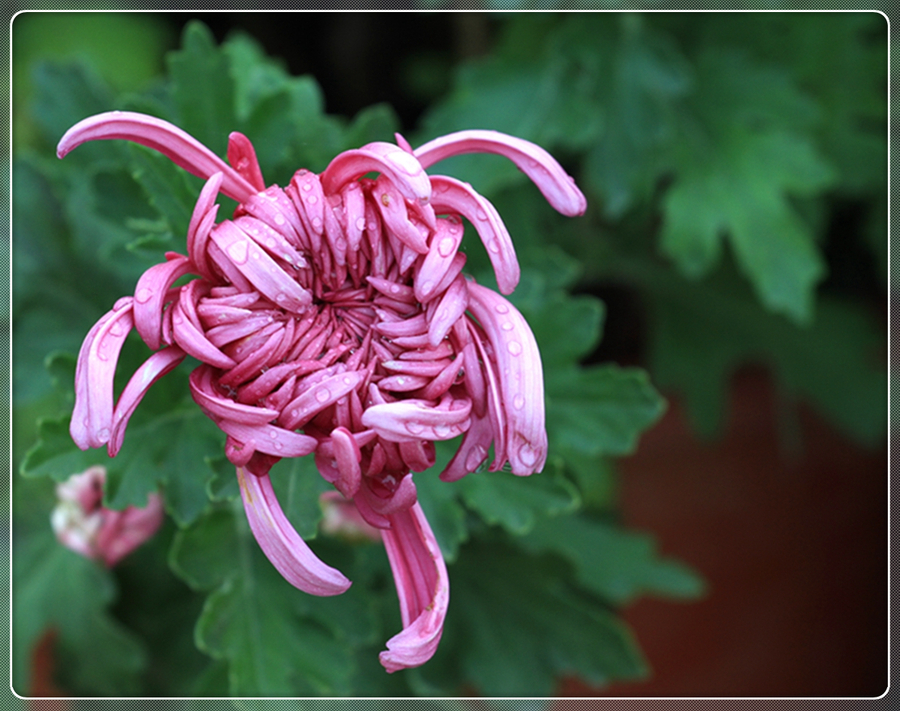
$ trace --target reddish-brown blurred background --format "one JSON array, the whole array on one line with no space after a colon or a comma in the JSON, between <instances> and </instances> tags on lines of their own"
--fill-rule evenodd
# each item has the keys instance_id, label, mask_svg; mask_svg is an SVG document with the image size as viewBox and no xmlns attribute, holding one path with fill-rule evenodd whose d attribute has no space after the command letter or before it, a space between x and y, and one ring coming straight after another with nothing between
<instances>
[{"instance_id":1,"label":"reddish-brown blurred background","mask_svg":"<svg viewBox=\"0 0 900 711\"><path fill-rule=\"evenodd\" d=\"M688 562L706 578L709 593L700 602L682 603L649 599L640 600L625 612L654 672L647 682L622 684L600 691L568 679L561 685L560 695L575 696L877 696L887 689L887 453L863 451L806 409L799 410L802 451L787 452L777 432L773 389L764 371L746 368L735 379L725 432L717 442L700 442L692 433L676 398L661 422L644 436L636 455L621 461L621 493L627 524L654 533L663 553Z\"/></svg>"}]
</instances>

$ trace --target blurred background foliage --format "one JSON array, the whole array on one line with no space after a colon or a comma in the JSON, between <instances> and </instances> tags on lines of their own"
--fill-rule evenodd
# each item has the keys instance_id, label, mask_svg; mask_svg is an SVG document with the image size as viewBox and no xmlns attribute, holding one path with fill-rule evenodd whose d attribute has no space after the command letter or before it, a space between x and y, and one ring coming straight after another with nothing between
<instances>
[{"instance_id":1,"label":"blurred background foliage","mask_svg":"<svg viewBox=\"0 0 900 711\"><path fill-rule=\"evenodd\" d=\"M683 398L698 436L715 437L720 430L732 374L747 362L766 366L779 388L785 444L794 446L791 411L806 402L859 444L878 450L886 438L887 142L887 27L879 13L584 13L248 14L25 13L13 22L13 185L14 463L24 475L14 480L14 689L35 688L32 660L49 638L56 666L52 681L67 693L93 695L551 696L561 675L573 674L595 684L643 676L649 667L616 612L642 594L690 600L703 593L703 582L687 567L658 555L651 534L623 529L617 509L615 459L630 453L665 408L657 390ZM316 550L356 582L350 592L333 601L310 598L287 587L249 542L218 432L186 399L184 368L154 386L117 461L75 449L67 435L74 356L86 331L168 249L180 251L200 182L149 151L112 141L85 146L58 162L54 145L70 124L113 107L144 111L170 119L223 156L229 130L241 130L253 140L267 181L285 184L300 166L320 171L337 152L401 132L414 144L462 128L494 128L537 142L560 159L589 197L586 216L570 221L554 213L512 165L490 156L462 156L439 166L491 197L507 224L524 268L514 299L534 328L545 363L551 456L544 474L526 479L479 473L451 486L417 474L420 497L448 560L453 593L442 649L424 668L388 677L377 664L377 650L400 622L388 569L380 546L354 545L317 535ZM54 544L47 522L56 482L94 462L110 466L109 506L139 503L158 485L165 489L169 521L159 536L114 571L101 570ZM305 537L316 537L322 483L308 461L280 464L291 516ZM473 245L467 269L490 283L486 256ZM122 370L147 357L141 345L128 344Z\"/></svg>"}]
</instances>

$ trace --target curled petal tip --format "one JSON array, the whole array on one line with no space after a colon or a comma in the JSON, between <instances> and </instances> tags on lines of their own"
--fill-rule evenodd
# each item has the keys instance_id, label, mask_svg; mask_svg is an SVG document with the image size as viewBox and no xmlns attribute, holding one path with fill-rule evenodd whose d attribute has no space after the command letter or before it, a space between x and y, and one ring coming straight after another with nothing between
<instances>
[{"instance_id":1,"label":"curled petal tip","mask_svg":"<svg viewBox=\"0 0 900 711\"><path fill-rule=\"evenodd\" d=\"M221 189L225 194L242 203L258 192L248 180L197 140L181 129L164 120L140 113L125 111L111 111L89 117L72 126L64 135L57 146L57 155L61 158L81 144L91 140L114 139L130 140L162 153L177 165L196 176L207 179L218 171L226 175Z\"/></svg>"},{"instance_id":2,"label":"curled petal tip","mask_svg":"<svg viewBox=\"0 0 900 711\"><path fill-rule=\"evenodd\" d=\"M456 155L475 152L500 154L508 158L533 181L551 205L558 211L567 216L582 215L586 209L586 199L573 180L548 152L532 142L493 130L465 130L439 137L419 147L414 153L423 167L427 168L443 159Z\"/></svg>"},{"instance_id":3,"label":"curled petal tip","mask_svg":"<svg viewBox=\"0 0 900 711\"><path fill-rule=\"evenodd\" d=\"M318 596L330 596L342 593L348 589L351 583L343 574L319 560L285 517L274 493L268 475L257 476L238 466L237 473L242 498L251 529L264 553L287 581L299 589Z\"/></svg>"}]
</instances>

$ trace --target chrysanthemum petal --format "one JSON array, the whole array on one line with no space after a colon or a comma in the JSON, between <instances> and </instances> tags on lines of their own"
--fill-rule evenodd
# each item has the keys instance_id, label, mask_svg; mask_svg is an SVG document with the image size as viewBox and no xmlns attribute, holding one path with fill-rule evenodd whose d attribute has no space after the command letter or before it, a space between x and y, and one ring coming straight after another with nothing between
<instances>
[{"instance_id":1,"label":"chrysanthemum petal","mask_svg":"<svg viewBox=\"0 0 900 711\"><path fill-rule=\"evenodd\" d=\"M243 176L194 138L181 129L166 121L140 113L124 111L111 111L89 117L72 126L64 135L58 144L57 155L62 158L72 150L86 141L105 139L121 139L130 140L160 152L176 164L191 173L206 180L219 171L224 177L221 189L223 193L241 203L257 191Z\"/></svg>"},{"instance_id":2,"label":"chrysanthemum petal","mask_svg":"<svg viewBox=\"0 0 900 711\"><path fill-rule=\"evenodd\" d=\"M257 476L238 467L237 474L241 495L251 530L263 551L275 567L289 583L301 590L318 596L329 596L342 593L352 584L343 574L319 560L291 525L284 515L272 488L268 475Z\"/></svg>"},{"instance_id":3,"label":"chrysanthemum petal","mask_svg":"<svg viewBox=\"0 0 900 711\"><path fill-rule=\"evenodd\" d=\"M427 174L413 155L390 143L375 142L358 149L345 151L332 160L321 175L323 188L327 194L334 194L340 191L346 183L361 177L370 172L377 172L387 175L405 199L422 204L427 203L431 196L431 185Z\"/></svg>"},{"instance_id":4,"label":"chrysanthemum petal","mask_svg":"<svg viewBox=\"0 0 900 711\"><path fill-rule=\"evenodd\" d=\"M152 385L160 378L173 369L184 360L186 353L176 346L170 346L153 354L137 369L123 390L116 404L113 415L110 439L108 445L108 452L111 457L116 456L121 447L128 421L139 403Z\"/></svg>"},{"instance_id":5,"label":"chrysanthemum petal","mask_svg":"<svg viewBox=\"0 0 900 711\"><path fill-rule=\"evenodd\" d=\"M448 157L466 153L495 153L507 157L533 181L551 205L562 214L569 216L582 215L586 208L586 199L573 180L547 151L531 142L495 131L485 130L464 130L439 137L417 148L414 153L423 167L427 168Z\"/></svg>"},{"instance_id":6,"label":"chrysanthemum petal","mask_svg":"<svg viewBox=\"0 0 900 711\"><path fill-rule=\"evenodd\" d=\"M505 456L509 459L514 474L525 475L541 470L546 459L547 441L544 418L544 396L542 371L539 350L530 328L522 315L505 298L482 286L469 281L469 310L479 322L491 344L498 367L503 408L506 417L507 437Z\"/></svg>"},{"instance_id":7,"label":"chrysanthemum petal","mask_svg":"<svg viewBox=\"0 0 900 711\"><path fill-rule=\"evenodd\" d=\"M122 346L133 325L132 306L133 298L127 297L119 300L113 309L102 317L88 333L81 347L77 362L75 380L75 403L70 424L70 433L77 446L84 450L105 445L109 441L113 421L114 383L115 369Z\"/></svg>"},{"instance_id":8,"label":"chrysanthemum petal","mask_svg":"<svg viewBox=\"0 0 900 711\"><path fill-rule=\"evenodd\" d=\"M388 672L419 666L426 662L434 655L440 640L449 602L449 579L444 561L435 537L418 503L409 508L389 516L391 528L382 530L382 536L394 577L400 603L401 616L404 630L387 641L387 650L380 653L380 661Z\"/></svg>"}]
</instances>

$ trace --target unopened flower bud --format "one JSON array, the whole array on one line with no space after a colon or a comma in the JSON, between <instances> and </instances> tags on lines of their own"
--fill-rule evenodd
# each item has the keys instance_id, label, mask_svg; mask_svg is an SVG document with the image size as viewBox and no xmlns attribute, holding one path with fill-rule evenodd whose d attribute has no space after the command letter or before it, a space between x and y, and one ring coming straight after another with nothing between
<instances>
[{"instance_id":1,"label":"unopened flower bud","mask_svg":"<svg viewBox=\"0 0 900 711\"><path fill-rule=\"evenodd\" d=\"M94 466L81 473L73 475L67 480L56 487L58 503L51 515L51 524L59 541L68 548L92 560L101 560L109 567L113 566L155 534L163 521L164 515L161 495L155 493L149 494L147 507L142 508L130 506L122 510L107 509L102 503L106 472L103 466Z\"/></svg>"}]
</instances>

